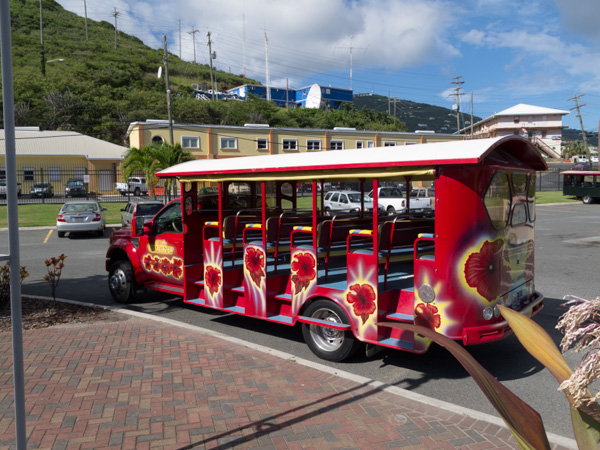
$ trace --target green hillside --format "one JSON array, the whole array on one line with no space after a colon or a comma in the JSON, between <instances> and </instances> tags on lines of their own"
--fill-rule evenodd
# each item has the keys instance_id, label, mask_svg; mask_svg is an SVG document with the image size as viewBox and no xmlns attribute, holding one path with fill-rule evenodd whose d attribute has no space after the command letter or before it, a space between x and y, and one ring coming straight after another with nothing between
<instances>
[{"instance_id":1,"label":"green hillside","mask_svg":"<svg viewBox=\"0 0 600 450\"><path fill-rule=\"evenodd\" d=\"M105 21L98 22L88 19L88 41L85 37L85 22L83 18L65 10L53 0L43 0L43 50L40 37L40 11L38 1L13 0L11 4L14 88L15 92L15 122L17 126L38 126L43 130L71 130L119 144L126 144L126 129L131 122L168 118L165 80L157 78L157 70L163 63L164 49L151 49L136 37L118 32L115 45L115 25ZM307 109L292 109L288 111L264 100L255 98L248 101L202 101L194 98L192 84L210 84L210 74L208 66L180 60L176 55L169 54L169 72L173 121L177 123L240 125L247 123L267 123L275 127L332 128L336 126L354 127L358 129L400 131L406 130L404 124L383 112L366 110L357 111L350 106L334 111ZM218 71L219 89L249 83L260 84L240 76Z\"/></svg>"},{"instance_id":2,"label":"green hillside","mask_svg":"<svg viewBox=\"0 0 600 450\"><path fill-rule=\"evenodd\" d=\"M389 102L388 98L383 96L370 94L355 94L354 99L355 107L360 110L364 108L371 109L375 111L383 111L388 112L388 108L392 116L395 114L398 119L406 124L408 131L427 130L434 131L437 133L454 133L457 129L456 112L450 109L422 103L418 103L406 100L398 100L394 102ZM460 124L461 128L470 125L471 119L470 114L461 114ZM474 123L482 119L474 116Z\"/></svg>"}]
</instances>

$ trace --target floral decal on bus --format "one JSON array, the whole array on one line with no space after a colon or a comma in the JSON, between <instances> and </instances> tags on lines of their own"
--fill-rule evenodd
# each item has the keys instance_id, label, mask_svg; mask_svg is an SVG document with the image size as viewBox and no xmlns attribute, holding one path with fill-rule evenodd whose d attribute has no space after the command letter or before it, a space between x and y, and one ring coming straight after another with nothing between
<instances>
[{"instance_id":1,"label":"floral decal on bus","mask_svg":"<svg viewBox=\"0 0 600 450\"><path fill-rule=\"evenodd\" d=\"M497 239L494 241L485 240L479 252L472 253L469 255L465 265L465 276L467 284L471 287L476 289L478 294L490 302L494 301L500 293L499 290L501 287L498 280L504 264L502 251L504 239Z\"/></svg>"},{"instance_id":2,"label":"floral decal on bus","mask_svg":"<svg viewBox=\"0 0 600 450\"><path fill-rule=\"evenodd\" d=\"M438 309L435 305L429 304L421 303L416 306L415 311L415 324L429 328L434 330L440 327L441 323L441 316Z\"/></svg>"},{"instance_id":3,"label":"floral decal on bus","mask_svg":"<svg viewBox=\"0 0 600 450\"><path fill-rule=\"evenodd\" d=\"M313 255L308 252L301 252L295 254L291 263L291 269L292 275L291 280L294 286L294 295L298 295L302 290L307 289L311 281L316 279L316 261Z\"/></svg>"},{"instance_id":4,"label":"floral decal on bus","mask_svg":"<svg viewBox=\"0 0 600 450\"><path fill-rule=\"evenodd\" d=\"M347 302L351 304L353 309L354 314L362 319L362 323L365 324L371 314L376 311L376 301L377 297L375 291L371 285L366 283L362 284L357 284L350 285L346 298Z\"/></svg>"},{"instance_id":5,"label":"floral decal on bus","mask_svg":"<svg viewBox=\"0 0 600 450\"><path fill-rule=\"evenodd\" d=\"M146 271L160 273L166 276L171 276L177 279L181 278L183 274L183 260L180 258L170 258L158 256L150 254L146 254L143 258L143 266Z\"/></svg>"},{"instance_id":6,"label":"floral decal on bus","mask_svg":"<svg viewBox=\"0 0 600 450\"><path fill-rule=\"evenodd\" d=\"M260 287L262 278L266 276L264 271L265 265L265 255L263 251L255 247L249 246L246 251L245 255L244 260L245 269L249 275L256 286Z\"/></svg>"},{"instance_id":7,"label":"floral decal on bus","mask_svg":"<svg viewBox=\"0 0 600 450\"><path fill-rule=\"evenodd\" d=\"M219 291L219 289L222 283L222 275L220 270L216 267L208 265L205 270L204 281L205 285L208 289L211 295L212 296Z\"/></svg>"}]
</instances>

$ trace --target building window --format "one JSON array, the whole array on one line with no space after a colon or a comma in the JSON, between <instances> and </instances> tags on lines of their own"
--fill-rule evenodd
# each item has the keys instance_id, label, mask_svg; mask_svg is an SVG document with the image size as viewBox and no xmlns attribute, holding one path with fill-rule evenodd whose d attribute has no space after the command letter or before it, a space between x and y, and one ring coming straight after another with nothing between
<instances>
[{"instance_id":1,"label":"building window","mask_svg":"<svg viewBox=\"0 0 600 450\"><path fill-rule=\"evenodd\" d=\"M297 140L293 139L283 139L282 142L282 146L283 150L297 150Z\"/></svg>"},{"instance_id":2,"label":"building window","mask_svg":"<svg viewBox=\"0 0 600 450\"><path fill-rule=\"evenodd\" d=\"M220 140L220 148L223 149L237 149L237 138L227 137L221 137Z\"/></svg>"},{"instance_id":3,"label":"building window","mask_svg":"<svg viewBox=\"0 0 600 450\"><path fill-rule=\"evenodd\" d=\"M417 142L405 142L404 146L405 145L417 145Z\"/></svg>"},{"instance_id":4,"label":"building window","mask_svg":"<svg viewBox=\"0 0 600 450\"><path fill-rule=\"evenodd\" d=\"M257 145L257 149L260 150L268 150L268 139L266 138L258 138L256 139Z\"/></svg>"},{"instance_id":5,"label":"building window","mask_svg":"<svg viewBox=\"0 0 600 450\"><path fill-rule=\"evenodd\" d=\"M367 148L374 148L375 146L375 142L373 141L367 141Z\"/></svg>"},{"instance_id":6,"label":"building window","mask_svg":"<svg viewBox=\"0 0 600 450\"><path fill-rule=\"evenodd\" d=\"M0 168L0 179L2 179L2 180L6 179L6 170L3 166L3 168Z\"/></svg>"},{"instance_id":7,"label":"building window","mask_svg":"<svg viewBox=\"0 0 600 450\"><path fill-rule=\"evenodd\" d=\"M384 141L384 147L391 147L396 146L396 142L392 141Z\"/></svg>"},{"instance_id":8,"label":"building window","mask_svg":"<svg viewBox=\"0 0 600 450\"><path fill-rule=\"evenodd\" d=\"M48 173L49 181L59 181L61 180L60 173L60 168L53 167L49 167L51 168L48 168Z\"/></svg>"},{"instance_id":9,"label":"building window","mask_svg":"<svg viewBox=\"0 0 600 450\"><path fill-rule=\"evenodd\" d=\"M307 151L317 151L321 150L321 141L319 140L307 140L306 147L307 147Z\"/></svg>"},{"instance_id":10,"label":"building window","mask_svg":"<svg viewBox=\"0 0 600 450\"><path fill-rule=\"evenodd\" d=\"M164 140L162 136L156 135L152 137L151 142L151 143L155 144L159 144L159 145L164 143Z\"/></svg>"},{"instance_id":11,"label":"building window","mask_svg":"<svg viewBox=\"0 0 600 450\"><path fill-rule=\"evenodd\" d=\"M520 116L514 116L514 123L516 124L520 122Z\"/></svg>"},{"instance_id":12,"label":"building window","mask_svg":"<svg viewBox=\"0 0 600 450\"><path fill-rule=\"evenodd\" d=\"M73 178L76 179L83 180L85 175L86 175L86 168L74 168L73 171Z\"/></svg>"},{"instance_id":13,"label":"building window","mask_svg":"<svg viewBox=\"0 0 600 450\"><path fill-rule=\"evenodd\" d=\"M542 138L544 138L544 140L547 136L547 130L542 130L542 132L541 130Z\"/></svg>"},{"instance_id":14,"label":"building window","mask_svg":"<svg viewBox=\"0 0 600 450\"><path fill-rule=\"evenodd\" d=\"M344 148L344 141L331 141L329 146L330 150L343 150Z\"/></svg>"},{"instance_id":15,"label":"building window","mask_svg":"<svg viewBox=\"0 0 600 450\"><path fill-rule=\"evenodd\" d=\"M181 144L183 148L199 148L199 137L192 137L182 136L181 140Z\"/></svg>"},{"instance_id":16,"label":"building window","mask_svg":"<svg viewBox=\"0 0 600 450\"><path fill-rule=\"evenodd\" d=\"M356 141L356 147L357 149L361 149L364 148L364 142L362 141Z\"/></svg>"},{"instance_id":17,"label":"building window","mask_svg":"<svg viewBox=\"0 0 600 450\"><path fill-rule=\"evenodd\" d=\"M34 169L32 168L24 168L23 171L23 181L34 181L35 179Z\"/></svg>"}]
</instances>

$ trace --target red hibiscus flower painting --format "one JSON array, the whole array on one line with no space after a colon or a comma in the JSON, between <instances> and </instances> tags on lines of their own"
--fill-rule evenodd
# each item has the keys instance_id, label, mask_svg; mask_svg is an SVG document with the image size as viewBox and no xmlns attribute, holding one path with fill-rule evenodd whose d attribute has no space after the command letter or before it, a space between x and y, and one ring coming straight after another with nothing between
<instances>
[{"instance_id":1,"label":"red hibiscus flower painting","mask_svg":"<svg viewBox=\"0 0 600 450\"><path fill-rule=\"evenodd\" d=\"M432 329L440 328L441 323L441 317L438 313L438 309L436 306L429 304L419 303L415 309L415 324Z\"/></svg>"},{"instance_id":2,"label":"red hibiscus flower painting","mask_svg":"<svg viewBox=\"0 0 600 450\"><path fill-rule=\"evenodd\" d=\"M356 316L361 317L363 325L367 321L369 316L376 310L376 295L372 286L366 283L361 285L358 283L350 286L346 299L353 307L353 311Z\"/></svg>"},{"instance_id":3,"label":"red hibiscus flower painting","mask_svg":"<svg viewBox=\"0 0 600 450\"><path fill-rule=\"evenodd\" d=\"M213 295L218 291L222 281L221 271L217 268L212 266L207 266L206 269L204 282L206 286L209 290L211 295Z\"/></svg>"},{"instance_id":4,"label":"red hibiscus flower painting","mask_svg":"<svg viewBox=\"0 0 600 450\"><path fill-rule=\"evenodd\" d=\"M143 261L144 268L148 271L152 270L153 264L153 256L149 254L148 254L144 256Z\"/></svg>"},{"instance_id":5,"label":"red hibiscus flower painting","mask_svg":"<svg viewBox=\"0 0 600 450\"><path fill-rule=\"evenodd\" d=\"M152 269L157 272L160 272L161 260L159 257L153 257L152 262Z\"/></svg>"},{"instance_id":6,"label":"red hibiscus flower painting","mask_svg":"<svg viewBox=\"0 0 600 450\"><path fill-rule=\"evenodd\" d=\"M244 260L245 267L249 274L253 282L260 288L261 278L265 276L264 268L265 266L265 258L264 253L260 250L253 247L247 247L246 254Z\"/></svg>"},{"instance_id":7,"label":"red hibiscus flower painting","mask_svg":"<svg viewBox=\"0 0 600 450\"><path fill-rule=\"evenodd\" d=\"M183 275L183 260L178 258L174 258L173 261L173 276L178 279Z\"/></svg>"},{"instance_id":8,"label":"red hibiscus flower painting","mask_svg":"<svg viewBox=\"0 0 600 450\"><path fill-rule=\"evenodd\" d=\"M481 248L480 252L469 255L465 265L465 275L467 283L470 287L476 288L478 294L490 302L496 299L499 294L500 283L499 283L501 271L503 266L503 260L501 251L503 244L503 239L498 239L492 242L486 240Z\"/></svg>"},{"instance_id":9,"label":"red hibiscus flower painting","mask_svg":"<svg viewBox=\"0 0 600 450\"><path fill-rule=\"evenodd\" d=\"M294 285L294 294L296 295L309 286L310 282L316 278L316 262L314 257L311 253L306 252L295 254L291 264L291 270L293 274L291 280Z\"/></svg>"},{"instance_id":10,"label":"red hibiscus flower painting","mask_svg":"<svg viewBox=\"0 0 600 450\"><path fill-rule=\"evenodd\" d=\"M169 275L171 274L173 270L173 266L171 262L168 258L163 258L160 262L160 271L165 275Z\"/></svg>"}]
</instances>

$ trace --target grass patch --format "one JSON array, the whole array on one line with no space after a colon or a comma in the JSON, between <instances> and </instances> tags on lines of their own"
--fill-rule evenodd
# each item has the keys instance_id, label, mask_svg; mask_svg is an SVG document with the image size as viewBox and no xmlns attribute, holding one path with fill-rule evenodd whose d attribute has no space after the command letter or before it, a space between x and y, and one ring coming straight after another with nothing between
<instances>
[{"instance_id":1,"label":"grass patch","mask_svg":"<svg viewBox=\"0 0 600 450\"><path fill-rule=\"evenodd\" d=\"M537 191L536 194L536 203L538 204L561 203L578 202L579 200L572 196L564 196L562 191Z\"/></svg>"},{"instance_id":2,"label":"grass patch","mask_svg":"<svg viewBox=\"0 0 600 450\"><path fill-rule=\"evenodd\" d=\"M56 223L56 218L59 210L62 204L26 204L18 206L18 221L20 227L49 226L54 226ZM118 203L101 203L101 206L107 208L105 212L107 224L121 223L121 209L126 207L127 202L120 202ZM0 207L0 227L7 227L7 209L5 205Z\"/></svg>"}]
</instances>

